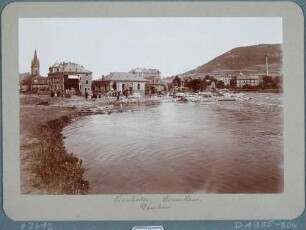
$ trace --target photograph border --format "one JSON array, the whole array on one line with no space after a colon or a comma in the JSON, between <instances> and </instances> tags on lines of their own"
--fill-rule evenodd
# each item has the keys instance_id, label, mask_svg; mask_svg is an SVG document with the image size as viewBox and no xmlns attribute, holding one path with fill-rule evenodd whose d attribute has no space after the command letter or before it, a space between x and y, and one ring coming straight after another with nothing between
<instances>
[{"instance_id":1,"label":"photograph border","mask_svg":"<svg viewBox=\"0 0 306 230\"><path fill-rule=\"evenodd\" d=\"M149 216L139 219L148 221L95 221L91 222L85 221L66 221L69 219L62 219L67 222L50 221L46 222L46 220L33 219L30 221L25 220L15 221L10 220L6 213L8 214L7 210L1 210L0 219L0 229L20 229L24 227L24 229L30 229L31 224L39 224L38 229L44 229L40 226L51 226L55 229L66 229L70 228L79 229L95 228L120 229L130 229L134 226L158 225L162 226L166 229L201 229L205 228L232 229L239 228L236 226L242 226L251 223L252 228L256 228L257 224L259 223L262 229L277 229L277 227L281 228L284 223L289 228L284 228L289 230L290 224L296 224L298 229L302 229L306 222L306 218L304 210L305 204L305 196L304 185L296 185L295 181L290 181L290 186L297 188L302 189L302 194L299 193L295 204L300 202L303 214L302 215L300 209L298 212L299 218L295 212L294 215L289 215L290 218L295 218L295 220L289 220L285 218L276 219L271 216L267 216L267 218L260 218L260 220L253 219L251 220L237 220L237 218L230 220L219 220L213 221L209 219L215 219L214 217L203 220L197 218L183 221L179 219L172 218L162 221L149 221L151 218ZM2 96L1 101L2 119L2 138L1 159L3 159L3 148L6 150L10 148L4 148L8 142L12 146L16 145L16 141L8 139L7 124L5 118L12 113L12 110L8 111L8 102L13 103L19 100L19 97L15 95L8 99L7 94L8 90L14 89L15 83L7 89L3 89L3 81L7 76L5 74L8 68L5 64L12 63L16 63L14 61L16 57L13 55L8 59L3 57L3 53L7 52L9 47L4 46L10 37L6 37L7 33L1 33L1 49L2 53L1 72L1 88ZM289 91L296 98L298 102L294 101L289 101L289 103L297 103L300 105L301 96L302 94L303 127L299 130L298 134L302 134L294 144L301 145L300 139L302 136L303 142L303 148L305 147L304 134L305 127L304 124L304 108L303 108L305 100L304 92L305 86L305 82L300 80L293 85L299 88L286 88L288 82L285 78L285 93ZM7 4L12 2L11 0L6 2L1 2L2 15L1 16L1 30L5 32L9 30L16 30L15 25L6 25L4 18L5 10L13 6L15 4ZM15 204L10 193L9 206L14 204L16 208L14 211L21 211L27 209L33 211L38 208L36 207L32 210L33 207L27 206L19 210L18 203L17 201ZM7 164L3 164L3 162L14 158L5 158L2 161L2 177L4 181L3 183L7 185L9 183L7 179L3 174L8 168ZM290 2L286 1L287 3L296 5L293 7L301 7L302 12L305 12L305 5L302 1L294 1ZM5 193L1 183L1 197L2 195L1 204L3 208L3 199L4 201L4 206L8 204L7 197L3 196ZM134 4L152 4L169 3L159 1L157 2L130 2ZM294 122L301 121L300 109L296 111L296 120L294 121L292 126L297 127ZM303 166L303 175L297 174L300 176L297 180L298 182L305 181L305 169ZM39 209L35 211L44 212L43 214L48 215L48 208L53 209L57 207L49 207L47 205L46 210ZM301 47L303 47L302 56L305 57L304 46L305 42L305 38L303 35ZM292 55L296 55L297 49L301 46L294 44L289 44L296 47ZM111 4L130 3L126 1L121 2L117 1L112 1ZM229 1L225 2L217 1L216 4L227 4L235 1ZM304 60L300 60L303 66L302 71L304 77L305 75ZM278 4L285 3L285 1L270 1L268 2ZM293 66L289 66L290 71L300 71L300 69L296 70ZM237 203L242 202L240 197L235 197ZM293 29L300 29L300 27L294 24ZM198 1L193 4L208 2L209 1ZM57 4L62 4L67 2L56 1ZM107 1L96 1L93 3L103 3ZM273 210L272 206L269 212L277 212L277 210ZM295 134L294 130L290 129L290 134ZM304 21L303 30L305 29L305 17L303 17ZM42 201L45 196L41 196L38 198ZM53 12L51 11L48 16L50 18ZM244 1L237 4L242 4L249 1ZM286 41L284 36L284 44L287 45ZM265 196L270 196L270 194L262 194ZM296 83L304 83L297 86ZM269 1L260 1L260 3L267 2ZM293 21L287 22L292 25ZM298 171L302 169L297 166ZM304 31L297 31L303 34ZM10 135L14 135L14 132L11 132ZM30 200L28 195L25 198ZM302 53L298 53L299 58ZM18 82L18 80L16 79L12 81ZM241 206L237 205L238 210ZM22 3L27 3L26 1L22 1ZM285 203L283 208L287 207ZM175 3L183 3L179 1ZM274 11L278 11L277 7ZM286 65L286 61L284 61L284 65ZM299 62L297 66L301 66ZM285 135L285 139L289 137ZM304 150L303 152L303 160L304 158ZM171 219L176 221L168 221ZM269 222L273 219L273 223ZM286 210L290 213L291 210ZM272 12L265 12L268 14ZM292 42L290 39L288 43ZM8 73L15 73L15 71ZM302 163L304 166L304 159ZM186 12L192 14L192 13L193 12ZM34 5L34 2L30 3ZM22 14L24 12L18 12ZM177 15L171 15L174 17ZM77 215L75 219L78 219ZM90 218L86 220L91 220Z\"/></svg>"}]
</instances>

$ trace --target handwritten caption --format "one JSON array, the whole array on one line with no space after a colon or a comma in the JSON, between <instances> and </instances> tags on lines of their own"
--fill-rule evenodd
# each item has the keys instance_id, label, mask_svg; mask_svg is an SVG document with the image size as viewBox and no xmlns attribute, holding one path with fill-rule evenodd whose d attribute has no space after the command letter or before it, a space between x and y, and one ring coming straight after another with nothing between
<instances>
[{"instance_id":1,"label":"handwritten caption","mask_svg":"<svg viewBox=\"0 0 306 230\"><path fill-rule=\"evenodd\" d=\"M248 229L280 229L293 230L297 228L297 224L291 221L275 221L271 220L269 221L235 221L234 224L234 229L241 229L239 230Z\"/></svg>"},{"instance_id":2,"label":"handwritten caption","mask_svg":"<svg viewBox=\"0 0 306 230\"><path fill-rule=\"evenodd\" d=\"M138 207L143 210L164 210L171 209L172 205L176 203L194 203L199 202L201 201L199 197L189 195L183 196L172 196L168 195L163 197L157 201L144 196L137 196L121 195L117 195L114 200L113 202L116 203L133 203L137 204Z\"/></svg>"},{"instance_id":3,"label":"handwritten caption","mask_svg":"<svg viewBox=\"0 0 306 230\"><path fill-rule=\"evenodd\" d=\"M37 223L32 222L28 222L26 223L22 223L20 226L20 230L53 230L53 224L48 222L43 222L41 223L37 222Z\"/></svg>"}]
</instances>

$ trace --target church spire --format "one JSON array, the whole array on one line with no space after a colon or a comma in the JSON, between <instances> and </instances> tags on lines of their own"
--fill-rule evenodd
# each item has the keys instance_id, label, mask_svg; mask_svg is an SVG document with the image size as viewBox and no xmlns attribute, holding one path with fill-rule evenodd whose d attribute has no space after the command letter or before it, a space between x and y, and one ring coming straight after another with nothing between
<instances>
[{"instance_id":1,"label":"church spire","mask_svg":"<svg viewBox=\"0 0 306 230\"><path fill-rule=\"evenodd\" d=\"M38 75L39 73L40 66L38 57L37 56L37 52L35 48L34 55L34 56L31 63L31 74L34 75Z\"/></svg>"},{"instance_id":2,"label":"church spire","mask_svg":"<svg viewBox=\"0 0 306 230\"><path fill-rule=\"evenodd\" d=\"M34 59L36 62L38 58L37 57L37 52L35 48L34 55Z\"/></svg>"}]
</instances>

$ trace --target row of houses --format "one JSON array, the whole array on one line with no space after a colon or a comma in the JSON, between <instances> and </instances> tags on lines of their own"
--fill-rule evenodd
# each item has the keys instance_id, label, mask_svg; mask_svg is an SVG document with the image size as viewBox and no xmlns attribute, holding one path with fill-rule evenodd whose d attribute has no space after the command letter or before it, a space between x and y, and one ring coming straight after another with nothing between
<instances>
[{"instance_id":1,"label":"row of houses","mask_svg":"<svg viewBox=\"0 0 306 230\"><path fill-rule=\"evenodd\" d=\"M44 77L40 75L40 65L36 50L34 52L34 56L31 62L31 73L26 73L20 74L20 91L27 91L35 92L40 91L49 91L51 90L55 92L68 90L83 94L86 92L92 91L95 93L105 94L113 91L120 92L126 95L130 95L136 93L142 95L160 93L165 92L169 83L161 78L161 73L158 69L140 68L131 69L129 72L112 72L105 76L93 81L92 78L92 71L88 70L82 65L70 62L55 63L49 67L48 77ZM208 76L212 77L221 82L226 86L241 88L245 86L259 86L262 81L262 75L252 73L246 74L233 72L229 73L211 72L213 73L191 73L178 75L182 80L195 79L202 79Z\"/></svg>"},{"instance_id":2,"label":"row of houses","mask_svg":"<svg viewBox=\"0 0 306 230\"><path fill-rule=\"evenodd\" d=\"M88 70L82 65L70 62L66 62L56 63L49 67L48 77L44 77L40 75L40 65L36 50L35 50L33 58L31 62L31 73L26 73L20 74L20 91L28 91L34 92L41 91L49 91L51 90L55 92L69 90L81 93L90 92L105 94L111 91L119 91L128 95L136 93L142 95L162 92L166 90L166 85L162 80L160 71L156 69L136 68L128 72L112 72L106 76L102 76L100 79L92 81L92 71Z\"/></svg>"}]
</instances>

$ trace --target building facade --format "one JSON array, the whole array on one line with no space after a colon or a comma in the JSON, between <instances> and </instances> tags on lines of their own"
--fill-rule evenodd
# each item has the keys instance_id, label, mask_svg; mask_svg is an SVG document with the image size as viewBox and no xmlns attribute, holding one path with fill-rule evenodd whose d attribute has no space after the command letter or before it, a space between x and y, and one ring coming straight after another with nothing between
<instances>
[{"instance_id":1,"label":"building facade","mask_svg":"<svg viewBox=\"0 0 306 230\"><path fill-rule=\"evenodd\" d=\"M157 94L163 92L165 92L167 88L161 78L161 73L159 70L155 69L139 68L135 68L130 71L130 73L134 74L138 77L146 79L148 81L145 86L145 94Z\"/></svg>"},{"instance_id":2,"label":"building facade","mask_svg":"<svg viewBox=\"0 0 306 230\"><path fill-rule=\"evenodd\" d=\"M245 75L241 73L240 73L238 77L237 78L236 83L237 81L237 87L239 88L243 88L241 87L247 86L245 85L256 87L254 86L259 86L260 82L260 78L257 74Z\"/></svg>"},{"instance_id":3,"label":"building facade","mask_svg":"<svg viewBox=\"0 0 306 230\"><path fill-rule=\"evenodd\" d=\"M92 72L86 69L81 65L75 63L69 62L63 62L59 63L57 62L52 65L49 69L48 77L50 90L55 91L53 92L68 90L74 91L74 92L83 94L91 91L92 77Z\"/></svg>"},{"instance_id":4,"label":"building facade","mask_svg":"<svg viewBox=\"0 0 306 230\"><path fill-rule=\"evenodd\" d=\"M143 96L145 93L145 85L149 81L132 73L128 72L111 72L109 75L105 76L98 80L94 81L93 86L93 91L96 93L106 94L110 92L120 92L126 95L129 95L138 94Z\"/></svg>"},{"instance_id":5,"label":"building facade","mask_svg":"<svg viewBox=\"0 0 306 230\"><path fill-rule=\"evenodd\" d=\"M30 90L30 81L28 80L29 83L27 85L26 82L28 78L29 80L29 78L31 74L30 72L25 72L27 73L20 73L19 76L19 84L20 90L21 92L25 92Z\"/></svg>"},{"instance_id":6,"label":"building facade","mask_svg":"<svg viewBox=\"0 0 306 230\"><path fill-rule=\"evenodd\" d=\"M223 82L225 86L231 85L230 84L231 76L230 74L222 73L214 73L210 75L216 79L216 80L221 81Z\"/></svg>"},{"instance_id":7,"label":"building facade","mask_svg":"<svg viewBox=\"0 0 306 230\"><path fill-rule=\"evenodd\" d=\"M47 77L44 77L37 75L33 77L32 76L31 83L31 91L37 93L35 92L42 91L47 91L49 90L49 86Z\"/></svg>"},{"instance_id":8,"label":"building facade","mask_svg":"<svg viewBox=\"0 0 306 230\"><path fill-rule=\"evenodd\" d=\"M159 70L155 69L139 68L135 68L130 71L130 73L132 73L138 77L144 78L148 80L149 80L150 83L160 83L161 79L161 72Z\"/></svg>"}]
</instances>

